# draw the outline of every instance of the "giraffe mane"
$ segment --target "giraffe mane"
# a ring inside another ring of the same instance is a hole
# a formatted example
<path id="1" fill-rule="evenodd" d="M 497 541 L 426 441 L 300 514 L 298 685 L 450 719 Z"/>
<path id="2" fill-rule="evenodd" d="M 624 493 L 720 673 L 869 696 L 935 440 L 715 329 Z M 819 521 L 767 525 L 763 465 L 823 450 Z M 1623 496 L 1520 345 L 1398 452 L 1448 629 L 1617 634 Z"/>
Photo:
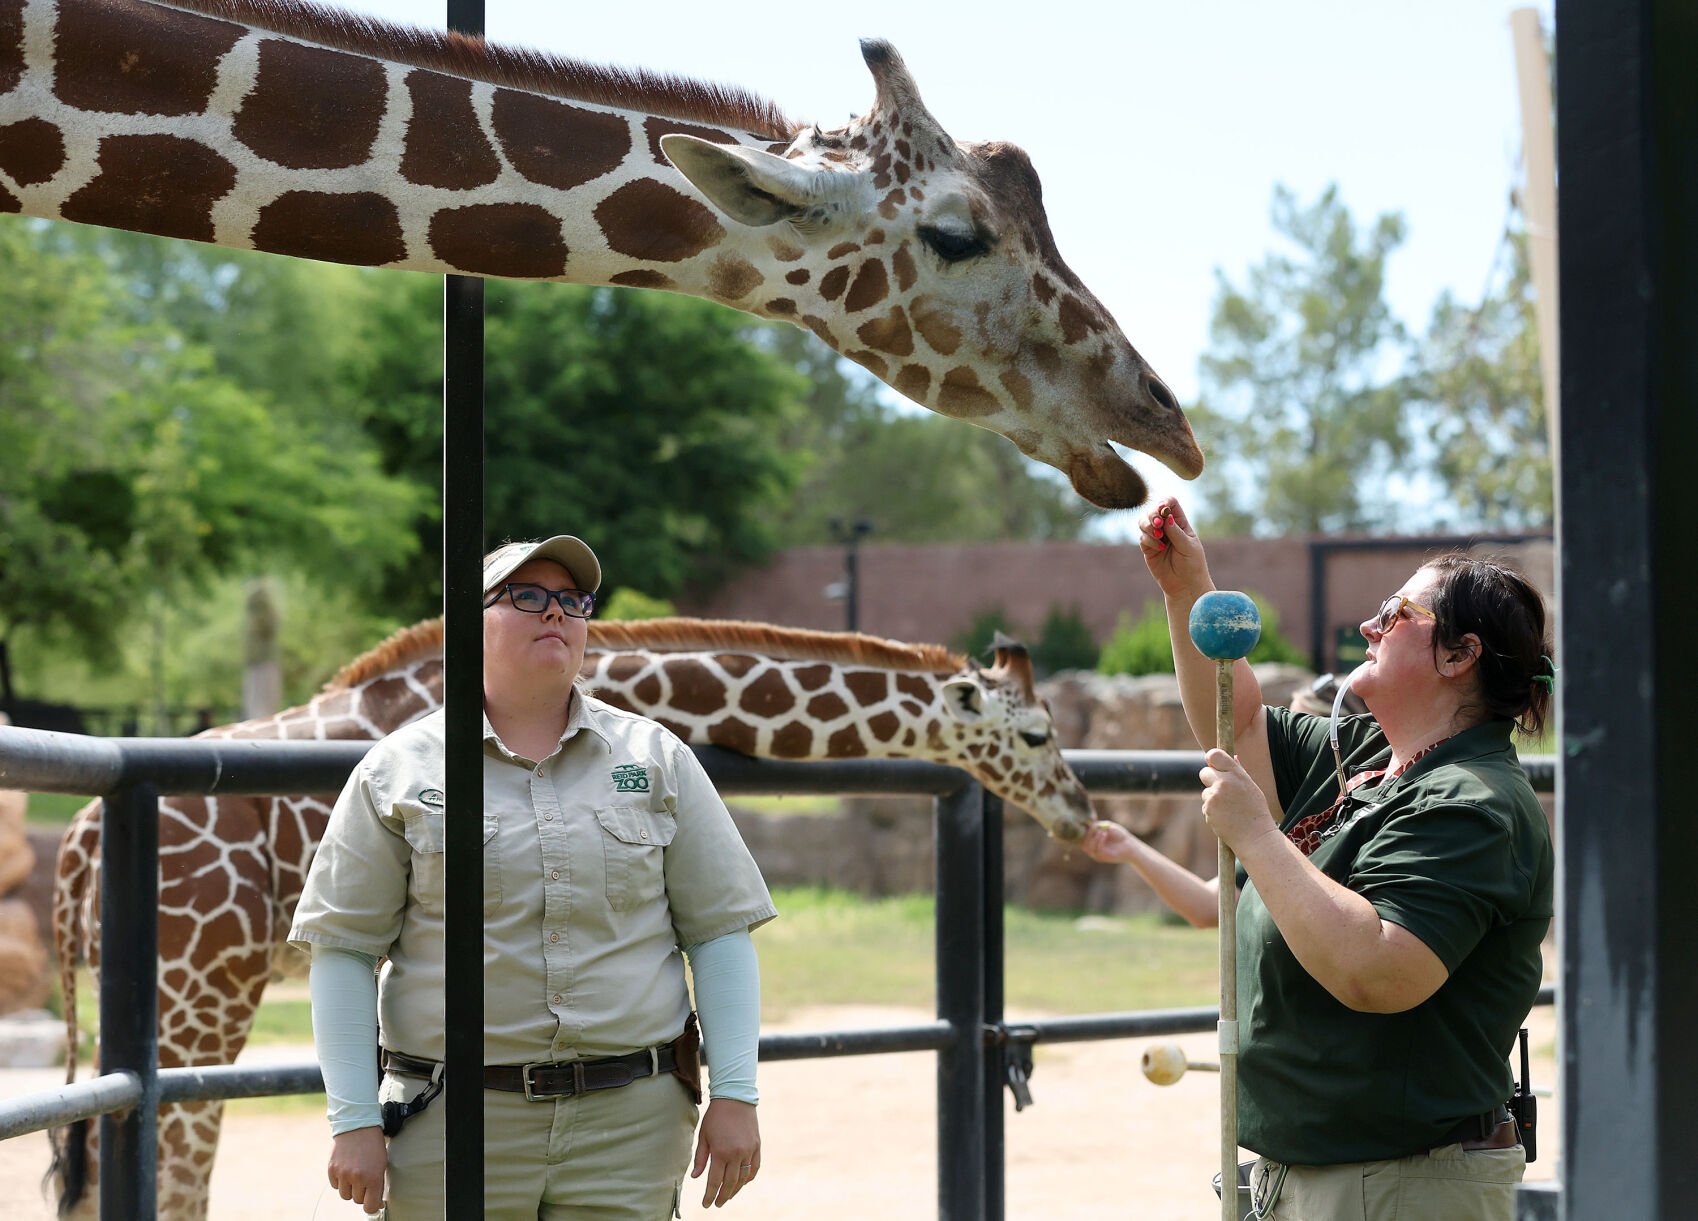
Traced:
<path id="1" fill-rule="evenodd" d="M 940 645 L 905 643 L 863 634 L 791 628 L 743 621 L 667 618 L 635 621 L 591 621 L 588 647 L 593 651 L 608 652 L 627 649 L 660 652 L 736 651 L 789 660 L 819 660 L 891 670 L 953 673 L 965 667 L 966 659 Z"/>
<path id="2" fill-rule="evenodd" d="M 768 100 L 740 88 L 636 68 L 597 65 L 530 48 L 496 44 L 457 33 L 403 25 L 303 0 L 162 0 L 166 6 L 234 22 L 346 52 L 368 55 L 495 85 L 617 108 L 641 110 L 673 119 L 727 126 L 776 140 L 789 141 L 800 128 Z"/>
<path id="3" fill-rule="evenodd" d="M 736 651 L 789 660 L 817 660 L 890 670 L 954 673 L 966 667 L 966 659 L 940 645 L 904 643 L 863 634 L 788 628 L 742 621 L 667 618 L 643 621 L 592 621 L 589 625 L 589 649 L 599 652 L 630 650 L 660 652 Z M 438 617 L 399 630 L 343 667 L 322 687 L 324 692 L 348 689 L 425 656 L 442 654 L 444 625 Z"/>
<path id="4" fill-rule="evenodd" d="M 321 689 L 326 693 L 351 688 L 420 657 L 441 654 L 443 650 L 443 620 L 438 616 L 398 630 L 374 647 L 361 654 L 339 670 Z"/>

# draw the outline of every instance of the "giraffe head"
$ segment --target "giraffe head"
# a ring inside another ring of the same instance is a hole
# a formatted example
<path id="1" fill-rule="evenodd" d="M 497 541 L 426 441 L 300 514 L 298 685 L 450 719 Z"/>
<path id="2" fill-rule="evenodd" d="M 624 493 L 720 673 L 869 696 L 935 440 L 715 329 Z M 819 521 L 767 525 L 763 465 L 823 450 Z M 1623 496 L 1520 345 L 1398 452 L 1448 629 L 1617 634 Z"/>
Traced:
<path id="1" fill-rule="evenodd" d="M 901 58 L 888 43 L 868 39 L 861 48 L 878 90 L 873 110 L 840 129 L 804 128 L 780 154 L 751 147 L 715 144 L 680 132 L 660 138 L 665 156 L 729 219 L 758 230 L 783 286 L 751 311 L 804 326 L 908 397 L 933 410 L 1001 433 L 1027 454 L 1064 472 L 1082 497 L 1102 507 L 1132 507 L 1146 500 L 1146 483 L 1109 445 L 1116 441 L 1155 457 L 1188 479 L 1201 472 L 1204 459 L 1176 399 L 1129 342 L 1111 316 L 1062 260 L 1049 230 L 1037 175 L 1024 151 L 1007 143 L 957 144 L 930 114 Z"/>
<path id="2" fill-rule="evenodd" d="M 1036 692 L 1030 656 L 1025 646 L 998 633 L 995 642 L 995 662 L 987 671 L 970 662 L 966 670 L 943 683 L 943 701 L 947 711 L 966 739 L 964 767 L 989 789 L 1029 811 L 1055 837 L 1068 842 L 1081 839 L 1095 818 L 1086 790 L 1063 758 L 1049 709 Z"/>

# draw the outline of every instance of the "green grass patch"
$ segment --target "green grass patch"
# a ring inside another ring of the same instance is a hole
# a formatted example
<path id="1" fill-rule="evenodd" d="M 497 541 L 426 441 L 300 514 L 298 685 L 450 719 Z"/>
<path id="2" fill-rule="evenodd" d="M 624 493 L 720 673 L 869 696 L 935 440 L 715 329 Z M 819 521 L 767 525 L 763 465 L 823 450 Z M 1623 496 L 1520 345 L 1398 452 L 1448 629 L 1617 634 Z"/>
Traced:
<path id="1" fill-rule="evenodd" d="M 84 795 L 53 793 L 41 794 L 33 793 L 28 795 L 26 810 L 26 824 L 31 826 L 60 827 L 68 825 L 77 811 L 87 804 L 90 798 Z"/>
<path id="2" fill-rule="evenodd" d="M 845 891 L 820 888 L 786 888 L 774 893 L 781 917 L 755 934 L 761 965 L 763 1013 L 769 1021 L 784 1021 L 799 1007 L 824 1004 L 889 1004 L 929 1009 L 935 1007 L 934 919 L 931 895 L 870 899 Z M 1153 917 L 1092 917 L 1083 928 L 1075 915 L 1005 908 L 1005 992 L 1008 1011 L 1092 1012 L 1207 1004 L 1218 995 L 1216 942 L 1213 932 L 1168 924 Z"/>

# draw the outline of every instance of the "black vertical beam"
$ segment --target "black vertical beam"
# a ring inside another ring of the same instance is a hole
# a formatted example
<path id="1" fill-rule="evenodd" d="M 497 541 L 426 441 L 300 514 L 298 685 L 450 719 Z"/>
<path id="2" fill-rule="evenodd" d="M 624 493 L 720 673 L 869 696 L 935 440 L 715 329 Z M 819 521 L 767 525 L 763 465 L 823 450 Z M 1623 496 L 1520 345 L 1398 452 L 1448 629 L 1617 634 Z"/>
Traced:
<path id="1" fill-rule="evenodd" d="M 1690 1096 L 1698 1074 L 1698 1043 L 1690 1035 L 1698 994 L 1692 958 L 1698 927 L 1689 753 L 1698 731 L 1692 684 L 1698 499 L 1692 493 L 1698 434 L 1698 9 L 1690 0 L 1558 0 L 1556 22 L 1561 304 L 1560 649 L 1560 773 L 1562 1183 L 1555 1209 L 1549 1191 L 1523 1191 L 1522 1216 L 1689 1218 L 1698 1198 L 1698 1127 Z"/>
<path id="2" fill-rule="evenodd" d="M 483 1056 L 482 787 L 482 702 L 481 559 L 484 549 L 484 404 L 483 353 L 484 285 L 482 279 L 448 275 L 444 287 L 444 452 L 445 778 L 445 930 L 446 978 L 445 1001 L 446 1148 L 454 1151 L 445 1164 L 446 1217 L 482 1219 L 484 1188 Z M 484 0 L 447 0 L 448 29 L 480 37 L 484 31 Z"/>
<path id="3" fill-rule="evenodd" d="M 984 969 L 982 1023 L 987 1030 L 1003 1025 L 1005 998 L 1004 845 L 1003 799 L 986 793 L 983 800 L 982 876 L 983 880 Z M 1004 1059 L 1007 1050 L 1001 1040 L 985 1039 L 981 1053 L 983 1068 L 985 1179 L 984 1215 L 987 1221 L 1003 1221 L 1006 1209 L 1005 1190 L 1006 1140 L 1005 1136 Z"/>
<path id="4" fill-rule="evenodd" d="M 983 848 L 985 809 L 984 791 L 971 783 L 935 801 L 935 960 L 938 1017 L 952 1026 L 952 1040 L 938 1057 L 938 1180 L 940 1221 L 983 1221 L 986 1195 L 984 1015 L 986 960 Z"/>
<path id="5" fill-rule="evenodd" d="M 104 800 L 101 817 L 99 1057 L 101 1073 L 129 1071 L 141 1078 L 142 1100 L 129 1111 L 102 1115 L 99 1120 L 99 1216 L 127 1221 L 152 1221 L 157 1212 L 158 1008 L 158 789 L 146 782 L 121 789 Z"/>

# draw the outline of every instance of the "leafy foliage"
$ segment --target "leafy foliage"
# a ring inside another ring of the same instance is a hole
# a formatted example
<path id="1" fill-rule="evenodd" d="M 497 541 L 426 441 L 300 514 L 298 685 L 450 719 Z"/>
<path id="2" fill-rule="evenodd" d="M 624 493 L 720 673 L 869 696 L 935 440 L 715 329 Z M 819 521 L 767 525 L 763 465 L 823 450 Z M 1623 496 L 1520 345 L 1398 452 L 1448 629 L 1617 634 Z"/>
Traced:
<path id="1" fill-rule="evenodd" d="M 1198 433 L 1231 438 L 1231 446 L 1204 476 L 1214 529 L 1235 533 L 1320 533 L 1371 528 L 1385 521 L 1385 498 L 1367 494 L 1385 472 L 1409 451 L 1400 388 L 1384 380 L 1384 364 L 1401 353 L 1406 333 L 1383 299 L 1386 261 L 1406 235 L 1402 217 L 1388 213 L 1360 232 L 1333 186 L 1307 207 L 1281 185 L 1272 198 L 1272 223 L 1287 244 L 1250 269 L 1242 288 L 1220 275 L 1211 326 L 1212 349 L 1201 359 L 1202 401 L 1193 419 Z"/>
<path id="2" fill-rule="evenodd" d="M 668 600 L 652 597 L 628 586 L 617 589 L 602 607 L 597 608 L 596 617 L 603 620 L 618 621 L 635 621 L 675 616 L 677 612 L 675 606 Z"/>
<path id="3" fill-rule="evenodd" d="M 1173 673 L 1174 667 L 1167 621 L 1160 605 L 1150 601 L 1135 620 L 1129 612 L 1121 612 L 1114 631 L 1102 647 L 1096 669 L 1103 674 L 1140 675 L 1154 673 Z"/>
<path id="4" fill-rule="evenodd" d="M 1469 529 L 1549 527 L 1554 517 L 1553 477 L 1540 363 L 1540 353 L 1525 232 L 1506 234 L 1507 273 L 1476 309 L 1468 307 L 1446 292 L 1435 305 L 1411 392 L 1426 406 L 1427 435 L 1435 451 L 1435 472 L 1449 493 L 1442 517 Z"/>
<path id="5" fill-rule="evenodd" d="M 1034 666 L 1041 677 L 1067 670 L 1090 670 L 1096 667 L 1100 651 L 1077 606 L 1066 607 L 1052 606 L 1047 613 L 1032 651 Z"/>
<path id="6" fill-rule="evenodd" d="M 781 546 L 821 545 L 831 542 L 830 520 L 867 518 L 873 522 L 875 541 L 909 543 L 1073 539 L 1099 511 L 1079 500 L 1057 475 L 1025 458 L 1002 436 L 923 412 L 887 405 L 870 375 L 843 360 L 811 334 L 792 327 L 775 325 L 760 334 L 760 343 L 809 380 L 807 410 L 793 418 L 783 444 L 804 457 L 805 466 L 788 512 L 778 527 Z"/>
<path id="7" fill-rule="evenodd" d="M 1137 620 L 1123 611 L 1112 637 L 1104 644 L 1097 667 L 1099 673 L 1135 675 L 1174 672 L 1172 645 L 1165 611 L 1161 603 L 1146 602 Z M 1278 612 L 1261 595 L 1249 592 L 1261 618 L 1261 635 L 1246 659 L 1252 663 L 1281 662 L 1308 666 L 1308 655 L 1281 634 Z"/>
<path id="8" fill-rule="evenodd" d="M 950 648 L 971 658 L 983 660 L 989 656 L 995 636 L 999 632 L 1018 639 L 1019 634 L 1010 621 L 1004 608 L 1000 605 L 983 608 L 973 614 L 967 625 L 950 639 Z"/>
<path id="9" fill-rule="evenodd" d="M 417 498 L 416 490 L 379 472 L 372 450 L 299 424 L 285 405 L 222 374 L 214 350 L 186 339 L 165 321 L 134 321 L 110 266 L 94 252 L 37 240 L 41 231 L 25 221 L 0 225 L 0 276 L 8 282 L 9 307 L 0 318 L 0 445 L 0 533 L 8 542 L 0 573 L 0 644 L 31 623 L 90 652 L 101 651 L 142 613 L 153 614 L 167 601 L 197 593 L 214 575 L 265 556 L 271 564 L 317 564 L 351 573 L 371 554 L 406 555 L 408 538 L 397 524 Z M 343 489 L 335 498 L 323 494 L 326 483 Z"/>

